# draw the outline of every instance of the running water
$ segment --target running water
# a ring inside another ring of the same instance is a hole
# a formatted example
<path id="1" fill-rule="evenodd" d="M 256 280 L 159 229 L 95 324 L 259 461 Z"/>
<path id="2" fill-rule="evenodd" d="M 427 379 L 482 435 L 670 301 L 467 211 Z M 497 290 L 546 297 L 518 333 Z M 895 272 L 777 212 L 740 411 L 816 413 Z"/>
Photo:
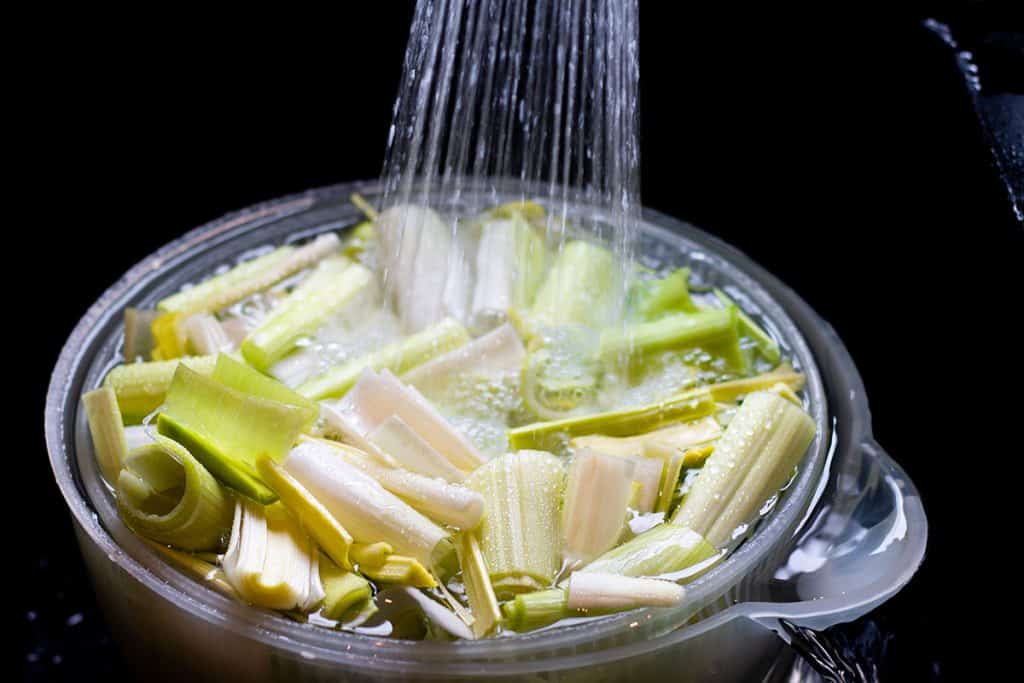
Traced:
<path id="1" fill-rule="evenodd" d="M 447 219 L 444 229 L 425 212 L 402 209 L 388 248 L 399 252 L 385 276 L 387 294 L 395 300 L 408 328 L 417 329 L 447 313 L 466 320 L 476 262 L 471 256 L 476 236 L 457 218 L 514 199 L 538 201 L 547 208 L 547 241 L 558 251 L 572 232 L 584 232 L 612 246 L 622 269 L 632 268 L 633 237 L 639 212 L 638 51 L 638 9 L 636 0 L 418 0 L 415 12 L 384 163 L 382 208 L 415 205 L 434 209 Z M 406 288 L 403 272 L 417 272 L 416 282 L 422 285 L 425 270 L 439 293 L 438 301 L 425 304 Z M 438 241 L 447 246 L 445 263 L 421 257 L 422 249 L 438 250 Z M 622 292 L 615 314 L 623 310 L 626 277 L 622 277 Z"/>

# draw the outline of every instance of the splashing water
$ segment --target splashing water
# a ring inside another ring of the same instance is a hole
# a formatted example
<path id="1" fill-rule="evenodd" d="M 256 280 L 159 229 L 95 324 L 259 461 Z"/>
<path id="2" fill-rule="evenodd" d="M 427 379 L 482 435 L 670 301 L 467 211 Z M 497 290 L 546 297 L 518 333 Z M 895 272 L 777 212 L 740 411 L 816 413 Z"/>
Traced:
<path id="1" fill-rule="evenodd" d="M 401 302 L 403 283 L 400 271 L 415 270 L 425 243 L 435 250 L 439 241 L 447 246 L 446 262 L 434 274 L 433 284 L 444 293 L 434 310 L 422 312 L 423 318 L 465 313 L 468 294 L 458 281 L 473 277 L 472 232 L 460 217 L 512 199 L 537 201 L 546 207 L 546 240 L 558 252 L 573 233 L 588 235 L 613 247 L 623 278 L 616 314 L 621 315 L 625 300 L 626 271 L 632 268 L 634 233 L 639 212 L 638 51 L 638 8 L 636 0 L 419 0 L 415 12 L 384 163 L 382 208 L 414 205 L 433 208 L 445 217 L 444 230 L 421 211 L 403 210 L 390 248 L 401 253 L 385 273 L 386 295 Z"/>

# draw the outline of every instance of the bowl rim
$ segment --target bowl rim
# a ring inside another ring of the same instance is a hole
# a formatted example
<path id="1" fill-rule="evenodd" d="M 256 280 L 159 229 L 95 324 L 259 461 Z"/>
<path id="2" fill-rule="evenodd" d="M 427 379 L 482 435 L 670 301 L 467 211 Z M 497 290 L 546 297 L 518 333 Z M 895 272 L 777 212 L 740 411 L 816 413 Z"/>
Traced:
<path id="1" fill-rule="evenodd" d="M 286 648 L 305 658 L 327 660 L 342 665 L 407 670 L 417 669 L 427 662 L 437 673 L 516 673 L 574 666 L 574 658 L 599 651 L 607 654 L 636 641 L 660 636 L 683 624 L 689 616 L 723 594 L 800 524 L 822 489 L 827 452 L 833 439 L 823 381 L 818 366 L 822 359 L 807 346 L 808 326 L 819 326 L 838 341 L 831 329 L 791 290 L 735 248 L 693 226 L 650 209 L 642 209 L 641 231 L 676 249 L 687 243 L 700 245 L 703 257 L 716 261 L 768 317 L 791 326 L 784 333 L 807 376 L 807 390 L 819 430 L 808 457 L 815 467 L 802 467 L 790 491 L 752 537 L 720 565 L 689 585 L 687 605 L 669 610 L 638 610 L 573 626 L 489 640 L 445 642 L 389 640 L 302 624 L 234 601 L 184 575 L 136 538 L 137 548 L 126 549 L 103 524 L 86 495 L 71 453 L 80 449 L 70 438 L 82 411 L 66 409 L 79 406 L 71 373 L 94 362 L 85 352 L 102 322 L 161 273 L 201 247 L 215 248 L 239 231 L 247 232 L 356 192 L 369 196 L 380 195 L 380 183 L 361 181 L 314 189 L 251 206 L 195 228 L 140 261 L 101 295 L 76 325 L 61 352 L 48 389 L 45 412 L 46 443 L 55 479 L 79 529 L 121 569 L 158 596 L 195 616 L 276 648 Z M 862 389 L 849 394 L 859 415 L 868 415 Z M 868 435 L 861 418 L 857 434 Z M 859 386 L 855 371 L 848 379 Z"/>

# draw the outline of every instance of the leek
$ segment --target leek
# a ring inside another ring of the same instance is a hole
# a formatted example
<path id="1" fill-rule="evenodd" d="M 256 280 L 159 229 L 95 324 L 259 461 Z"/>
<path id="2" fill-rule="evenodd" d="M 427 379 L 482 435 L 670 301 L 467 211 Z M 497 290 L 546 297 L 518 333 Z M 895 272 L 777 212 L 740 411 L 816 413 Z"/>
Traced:
<path id="1" fill-rule="evenodd" d="M 255 470 L 255 458 L 262 454 L 279 461 L 284 456 L 308 421 L 308 412 L 303 408 L 245 393 L 201 375 L 182 365 L 176 371 L 157 425 L 160 432 L 181 442 L 222 482 L 243 494 L 263 503 L 272 502 L 277 497 L 259 478 Z"/>
<path id="2" fill-rule="evenodd" d="M 635 494 L 635 498 L 631 501 L 630 507 L 640 513 L 654 512 L 658 503 L 661 487 L 664 466 L 662 461 L 643 457 L 627 456 L 634 463 L 633 482 L 638 488 Z"/>
<path id="3" fill-rule="evenodd" d="M 164 400 L 178 366 L 182 364 L 201 374 L 207 375 L 212 373 L 216 362 L 216 356 L 200 356 L 196 357 L 155 362 L 131 363 L 120 365 L 112 369 L 105 378 L 104 385 L 113 389 L 117 397 L 119 409 L 125 424 L 137 424 L 160 407 Z"/>
<path id="4" fill-rule="evenodd" d="M 666 316 L 652 322 L 635 323 L 623 328 L 608 328 L 601 334 L 598 355 L 607 361 L 629 356 L 634 357 L 670 349 L 690 348 L 723 342 L 738 344 L 736 308 L 704 310 L 698 313 L 679 313 Z"/>
<path id="5" fill-rule="evenodd" d="M 242 598 L 258 606 L 274 609 L 309 611 L 325 597 L 320 578 L 317 549 L 280 504 L 264 507 L 249 501 L 238 501 L 236 509 L 230 544 L 223 560 L 223 569 L 228 580 Z"/>
<path id="6" fill-rule="evenodd" d="M 518 335 L 513 327 L 506 323 L 462 346 L 447 352 L 401 375 L 403 381 L 423 392 L 441 388 L 454 377 L 471 373 L 478 375 L 492 376 L 519 373 L 525 356 L 525 351 Z"/>
<path id="7" fill-rule="evenodd" d="M 559 506 L 564 480 L 564 472 L 558 459 L 548 453 L 525 450 L 496 458 L 478 468 L 467 480 L 467 485 L 481 494 L 485 502 L 485 517 L 476 532 L 496 595 L 503 599 L 518 593 L 540 589 L 551 585 L 560 565 Z"/>
<path id="8" fill-rule="evenodd" d="M 733 307 L 737 312 L 740 333 L 753 339 L 763 357 L 773 365 L 779 362 L 781 352 L 778 343 L 759 326 L 745 313 L 720 289 L 715 288 L 714 293 L 716 297 L 726 308 Z"/>
<path id="9" fill-rule="evenodd" d="M 319 404 L 297 393 L 282 383 L 270 378 L 227 355 L 219 354 L 211 378 L 215 381 L 243 393 L 292 406 L 300 410 L 303 416 L 303 429 L 307 429 L 316 419 L 319 413 Z"/>
<path id="10" fill-rule="evenodd" d="M 392 458 L 405 469 L 431 477 L 439 478 L 452 483 L 461 483 L 465 478 L 466 474 L 455 466 L 419 436 L 399 417 L 392 415 L 380 423 L 366 438 L 370 442 Z"/>
<path id="11" fill-rule="evenodd" d="M 456 467 L 467 472 L 473 470 L 483 462 L 483 457 L 471 442 L 455 430 L 433 406 L 415 389 L 404 385 L 386 370 L 378 373 L 366 369 L 354 387 L 342 401 L 338 411 L 349 425 L 345 429 L 367 435 L 391 416 L 397 416 L 422 439 Z"/>
<path id="12" fill-rule="evenodd" d="M 631 285 L 628 306 L 630 319 L 645 322 L 653 321 L 672 313 L 695 313 L 700 310 L 691 300 L 688 288 L 688 281 L 690 272 L 688 268 L 680 268 L 664 278 L 648 280 L 638 280 Z"/>
<path id="13" fill-rule="evenodd" d="M 246 360 L 261 370 L 265 370 L 292 350 L 301 339 L 315 333 L 332 315 L 340 310 L 371 282 L 373 275 L 370 270 L 343 257 L 326 259 L 320 262 L 310 275 L 304 280 L 253 330 L 242 344 L 241 351 Z"/>
<path id="14" fill-rule="evenodd" d="M 542 238 L 522 215 L 510 211 L 510 218 L 485 220 L 482 225 L 476 260 L 477 280 L 473 294 L 470 319 L 474 328 L 481 330 L 491 329 L 506 320 L 510 309 L 525 309 L 530 306 L 543 274 L 546 257 L 546 247 Z"/>
<path id="15" fill-rule="evenodd" d="M 521 392 L 525 405 L 538 417 L 549 420 L 563 418 L 587 404 L 594 402 L 599 388 L 601 367 L 593 357 L 594 333 L 588 328 L 576 325 L 566 325 L 558 328 L 548 328 L 531 339 L 532 349 L 528 355 L 521 374 Z"/>
<path id="16" fill-rule="evenodd" d="M 537 292 L 534 303 L 526 319 L 533 333 L 546 326 L 554 327 L 570 324 L 599 328 L 609 323 L 613 313 L 619 272 L 612 253 L 607 249 L 587 242 L 575 240 L 565 243 L 556 256 L 544 281 Z"/>
<path id="17" fill-rule="evenodd" d="M 569 471 L 565 494 L 565 506 L 563 511 L 564 555 L 571 564 L 585 563 L 617 544 L 624 531 L 633 480 L 635 464 L 630 460 L 589 450 L 582 450 L 574 454 Z"/>
<path id="18" fill-rule="evenodd" d="M 794 371 L 788 363 L 783 363 L 772 371 L 751 377 L 732 380 L 710 385 L 707 388 L 717 402 L 731 402 L 755 391 L 767 390 L 779 383 L 783 383 L 795 392 L 802 390 L 806 377 L 801 373 Z"/>
<path id="19" fill-rule="evenodd" d="M 141 536 L 185 550 L 215 550 L 221 548 L 226 531 L 230 528 L 233 502 L 217 481 L 179 443 L 157 435 L 154 442 L 130 453 L 117 479 L 117 500 L 122 519 Z"/>
<path id="20" fill-rule="evenodd" d="M 432 588 L 438 585 L 433 575 L 419 560 L 411 557 L 395 554 L 391 545 L 383 542 L 368 544 L 353 544 L 351 556 L 360 573 L 374 580 L 385 583 L 395 583 L 424 588 Z"/>
<path id="21" fill-rule="evenodd" d="M 682 601 L 685 591 L 683 587 L 672 582 L 655 579 L 626 577 L 621 575 L 593 572 L 576 572 L 569 578 L 567 606 L 570 610 L 624 610 L 647 606 L 654 607 L 669 607 L 677 605 Z"/>
<path id="22" fill-rule="evenodd" d="M 299 393 L 315 400 L 343 396 L 355 383 L 364 369 L 389 370 L 394 373 L 401 374 L 442 354 L 469 342 L 470 338 L 464 327 L 453 319 L 448 318 L 428 328 L 370 354 L 353 359 L 331 369 L 326 372 L 303 383 L 298 389 Z"/>
<path id="23" fill-rule="evenodd" d="M 348 463 L 333 447 L 318 442 L 303 442 L 292 450 L 282 463 L 284 470 L 309 491 L 349 532 L 354 540 L 361 543 L 387 542 L 400 554 L 413 557 L 429 567 L 438 561 L 439 556 L 451 551 L 447 532 L 382 487 L 378 482 L 358 468 Z"/>
<path id="24" fill-rule="evenodd" d="M 133 362 L 139 358 L 149 358 L 155 343 L 152 333 L 152 323 L 159 314 L 154 311 L 129 307 L 125 309 L 124 318 L 124 332 L 123 355 L 126 361 Z"/>
<path id="25" fill-rule="evenodd" d="M 154 441 L 154 436 L 155 428 L 141 425 L 134 425 L 123 428 L 128 452 L 132 451 L 141 446 L 149 444 Z"/>
<path id="26" fill-rule="evenodd" d="M 685 422 L 631 437 L 613 437 L 596 434 L 574 437 L 570 442 L 571 448 L 591 448 L 607 453 L 625 456 L 641 455 L 648 443 L 659 443 L 671 448 L 682 450 L 718 438 L 722 430 L 715 418 L 707 417 L 689 422 Z"/>
<path id="27" fill-rule="evenodd" d="M 102 475 L 109 483 L 115 483 L 123 463 L 128 456 L 129 450 L 126 436 L 118 406 L 116 394 L 108 385 L 87 393 L 82 398 L 94 447 L 94 452 Z"/>
<path id="28" fill-rule="evenodd" d="M 753 519 L 764 503 L 786 483 L 814 437 L 816 429 L 813 419 L 800 408 L 774 393 L 758 391 L 747 396 L 728 425 L 683 502 L 674 514 L 672 522 L 695 530 L 717 547 L 724 547 L 741 528 Z"/>
<path id="29" fill-rule="evenodd" d="M 170 360 L 186 355 L 187 345 L 187 336 L 184 326 L 185 318 L 183 314 L 175 312 L 158 315 L 151 323 L 151 332 L 155 347 L 151 351 L 151 357 L 153 361 Z"/>
<path id="30" fill-rule="evenodd" d="M 144 539 L 143 540 L 147 545 L 169 559 L 192 577 L 228 597 L 237 598 L 237 594 L 219 567 L 199 557 L 194 554 L 175 550 L 165 545 Z"/>
<path id="31" fill-rule="evenodd" d="M 513 631 L 524 632 L 543 627 L 567 617 L 571 614 L 567 604 L 568 598 L 566 591 L 560 588 L 551 589 L 516 595 L 514 599 L 503 604 L 502 609 L 505 625 Z"/>
<path id="32" fill-rule="evenodd" d="M 567 418 L 560 420 L 535 423 L 511 429 L 508 434 L 511 447 L 515 449 L 532 448 L 546 448 L 550 450 L 562 450 L 570 438 L 597 433 L 613 436 L 633 435 L 654 430 L 669 423 L 695 419 L 712 414 L 716 407 L 709 392 L 704 390 L 683 393 L 657 403 L 602 413 Z"/>
<path id="33" fill-rule="evenodd" d="M 372 598 L 372 587 L 366 579 L 352 572 L 343 570 L 326 558 L 319 558 L 319 567 L 320 579 L 325 595 L 319 612 L 326 618 L 341 622 L 347 614 L 362 606 Z"/>
<path id="34" fill-rule="evenodd" d="M 489 578 L 489 572 L 477 539 L 473 534 L 464 532 L 457 536 L 455 544 L 466 595 L 473 617 L 472 627 L 474 635 L 478 638 L 485 637 L 497 624 L 502 619 L 495 594 Z"/>
<path id="35" fill-rule="evenodd" d="M 261 456 L 257 461 L 257 469 L 260 475 L 324 551 L 339 567 L 348 570 L 352 568 L 349 552 L 353 542 L 352 536 L 310 492 L 276 463 L 266 456 Z"/>
<path id="36" fill-rule="evenodd" d="M 700 570 L 706 569 L 708 561 L 718 556 L 718 551 L 699 534 L 689 528 L 663 523 L 648 530 L 603 554 L 577 573 L 596 572 L 633 577 L 665 577 L 693 579 Z M 690 572 L 684 571 L 691 568 Z"/>
<path id="37" fill-rule="evenodd" d="M 214 316 L 208 313 L 200 313 L 191 316 L 184 321 L 184 326 L 191 349 L 200 354 L 214 354 L 224 351 L 231 351 L 236 346 L 223 327 Z"/>
<path id="38" fill-rule="evenodd" d="M 182 300 L 169 303 L 174 296 L 157 304 L 160 310 L 177 312 L 186 315 L 202 312 L 216 312 L 267 288 L 288 277 L 312 266 L 324 259 L 339 252 L 341 244 L 336 234 L 327 233 L 300 247 L 283 247 L 247 264 L 243 264 L 223 275 L 223 281 L 214 278 L 181 293 L 186 296 Z M 252 264 L 242 272 L 235 273 L 248 264 Z"/>
<path id="39" fill-rule="evenodd" d="M 338 455 L 371 476 L 385 488 L 425 515 L 438 522 L 464 530 L 472 530 L 478 525 L 483 514 L 484 500 L 479 494 L 463 486 L 451 484 L 443 480 L 423 476 L 403 469 L 383 467 L 371 461 L 365 453 L 340 443 L 333 443 Z"/>
<path id="40" fill-rule="evenodd" d="M 343 248 L 343 252 L 345 256 L 352 259 L 356 259 L 367 251 L 370 246 L 376 239 L 376 230 L 373 223 L 368 220 L 360 223 L 353 227 L 344 241 Z"/>

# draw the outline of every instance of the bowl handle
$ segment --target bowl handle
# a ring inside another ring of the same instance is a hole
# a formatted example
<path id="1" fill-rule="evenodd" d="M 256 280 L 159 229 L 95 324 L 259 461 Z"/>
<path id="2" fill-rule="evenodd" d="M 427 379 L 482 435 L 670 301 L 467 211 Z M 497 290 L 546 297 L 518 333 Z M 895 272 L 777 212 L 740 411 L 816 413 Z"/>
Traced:
<path id="1" fill-rule="evenodd" d="M 923 559 L 927 537 L 927 521 L 919 494 L 903 470 L 873 440 L 869 439 L 858 445 L 859 457 L 846 458 L 830 479 L 826 493 L 770 580 L 778 601 L 743 604 L 745 616 L 771 629 L 789 643 L 794 626 L 816 630 L 855 620 L 890 598 L 910 580 Z"/>

